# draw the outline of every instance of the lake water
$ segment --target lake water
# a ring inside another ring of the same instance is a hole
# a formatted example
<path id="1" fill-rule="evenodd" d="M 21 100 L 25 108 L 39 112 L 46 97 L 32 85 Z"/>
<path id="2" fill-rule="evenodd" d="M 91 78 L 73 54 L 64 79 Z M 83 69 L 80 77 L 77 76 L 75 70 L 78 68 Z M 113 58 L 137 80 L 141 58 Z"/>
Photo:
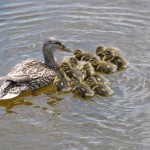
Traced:
<path id="1" fill-rule="evenodd" d="M 71 94 L 59 95 L 42 94 L 38 96 L 30 96 L 12 101 L 0 101 L 0 149 L 7 150 L 71 150 L 150 150 L 150 56 L 150 0 L 87 0 L 77 1 L 71 0 L 70 1 L 64 0 L 31 0 L 0 0 L 0 76 L 6 75 L 10 70 L 14 66 L 18 63 L 29 58 L 36 58 L 43 61 L 42 48 L 43 42 L 47 37 L 52 36 L 56 37 L 69 47 L 74 48 L 82 48 L 87 51 L 91 52 L 95 50 L 96 46 L 100 45 L 113 46 L 120 48 L 122 53 L 130 63 L 128 70 L 118 72 L 108 76 L 111 83 L 111 88 L 115 91 L 114 95 L 104 99 L 96 97 L 90 100 L 83 100 L 75 97 Z M 65 53 L 56 53 L 56 57 L 60 60 L 67 54 Z"/>

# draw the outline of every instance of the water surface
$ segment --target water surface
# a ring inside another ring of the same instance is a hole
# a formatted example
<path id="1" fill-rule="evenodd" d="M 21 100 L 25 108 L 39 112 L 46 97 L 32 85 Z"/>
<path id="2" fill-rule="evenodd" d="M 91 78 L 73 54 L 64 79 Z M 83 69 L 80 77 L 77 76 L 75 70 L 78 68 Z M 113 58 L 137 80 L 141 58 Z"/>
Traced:
<path id="1" fill-rule="evenodd" d="M 42 45 L 45 38 L 52 36 L 59 38 L 63 43 L 72 48 L 82 48 L 90 52 L 94 51 L 96 46 L 101 45 L 120 47 L 122 53 L 130 63 L 130 67 L 127 70 L 119 72 L 109 76 L 111 87 L 115 92 L 114 96 L 104 99 L 95 96 L 92 100 L 82 100 L 74 97 L 70 94 L 56 96 L 48 94 L 43 94 L 34 97 L 30 96 L 11 101 L 0 102 L 0 144 L 1 149 L 5 150 L 9 149 L 13 150 L 28 149 L 56 150 L 60 149 L 65 150 L 116 150 L 125 150 L 129 149 L 144 150 L 149 150 L 150 144 L 150 82 L 149 78 L 150 74 L 150 19 L 150 0 L 115 0 L 114 2 L 111 0 L 75 1 L 59 0 L 54 1 L 50 0 L 21 0 L 0 0 L 0 76 L 6 75 L 13 66 L 20 62 L 29 58 L 36 58 L 43 61 L 42 49 Z M 67 53 L 57 53 L 56 56 L 60 61 Z"/>

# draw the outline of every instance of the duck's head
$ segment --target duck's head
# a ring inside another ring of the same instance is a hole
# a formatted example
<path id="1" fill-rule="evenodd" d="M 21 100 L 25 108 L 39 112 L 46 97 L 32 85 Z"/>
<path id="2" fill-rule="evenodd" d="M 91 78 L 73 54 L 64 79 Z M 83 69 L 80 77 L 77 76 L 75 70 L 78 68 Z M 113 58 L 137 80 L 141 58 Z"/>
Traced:
<path id="1" fill-rule="evenodd" d="M 105 47 L 103 46 L 100 46 L 96 47 L 96 55 L 100 57 L 102 60 L 104 56 L 104 53 Z"/>
<path id="2" fill-rule="evenodd" d="M 99 64 L 99 61 L 97 57 L 92 57 L 89 62 L 90 62 L 92 66 L 95 66 Z"/>
<path id="3" fill-rule="evenodd" d="M 106 61 L 111 59 L 112 57 L 113 59 L 114 53 L 113 52 L 109 50 L 105 50 L 104 53 L 104 60 Z"/>
<path id="4" fill-rule="evenodd" d="M 71 79 L 70 82 L 71 86 L 74 86 L 79 84 L 80 82 L 80 78 L 74 75 Z"/>
<path id="5" fill-rule="evenodd" d="M 87 77 L 86 83 L 89 87 L 93 87 L 97 82 L 96 79 L 92 76 L 88 78 Z"/>
<path id="6" fill-rule="evenodd" d="M 90 63 L 87 63 L 83 64 L 83 65 L 81 69 L 81 71 L 83 71 L 87 69 L 91 69 L 92 65 L 91 67 Z"/>
<path id="7" fill-rule="evenodd" d="M 78 49 L 74 50 L 74 53 L 75 57 L 79 58 L 80 57 L 82 56 L 83 52 L 83 50 L 81 49 Z"/>
<path id="8" fill-rule="evenodd" d="M 44 54 L 45 53 L 52 53 L 52 54 L 57 50 L 69 52 L 71 52 L 71 49 L 65 47 L 60 41 L 55 38 L 51 38 L 53 37 L 50 38 L 46 40 L 45 41 L 43 47 Z"/>
<path id="9" fill-rule="evenodd" d="M 77 66 L 78 64 L 78 59 L 77 58 L 72 56 L 73 57 L 70 57 L 69 61 L 72 67 L 73 66 Z"/>
<path id="10" fill-rule="evenodd" d="M 71 67 L 70 66 L 67 62 L 63 62 L 60 66 L 61 70 L 65 72 L 66 71 L 70 70 Z"/>

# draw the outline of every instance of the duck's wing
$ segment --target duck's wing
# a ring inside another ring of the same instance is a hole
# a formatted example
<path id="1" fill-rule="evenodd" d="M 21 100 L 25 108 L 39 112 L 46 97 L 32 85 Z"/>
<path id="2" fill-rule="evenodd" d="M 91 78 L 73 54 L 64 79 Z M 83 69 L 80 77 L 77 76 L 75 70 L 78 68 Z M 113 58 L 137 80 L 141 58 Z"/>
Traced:
<path id="1" fill-rule="evenodd" d="M 14 81 L 19 82 L 28 82 L 39 78 L 52 77 L 50 78 L 54 79 L 56 75 L 56 72 L 53 70 L 46 67 L 45 68 L 45 64 L 37 60 L 33 59 L 29 59 L 25 61 L 24 61 L 21 63 L 15 66 L 7 76 L 11 78 L 12 78 L 12 82 L 14 79 Z"/>
<path id="2" fill-rule="evenodd" d="M 11 81 L 21 83 L 26 83 L 30 81 L 30 79 L 31 81 L 30 76 L 26 75 L 18 75 L 20 74 L 16 75 L 6 76 L 0 77 L 0 81 L 1 80 Z"/>
<path id="3" fill-rule="evenodd" d="M 30 59 L 25 61 L 15 66 L 11 71 L 6 77 L 4 77 L 0 78 L 5 80 L 0 88 L 0 99 L 7 98 L 12 98 L 17 96 L 21 93 L 28 90 L 34 90 L 45 86 L 49 84 L 53 81 L 57 74 L 55 71 L 46 67 L 45 68 L 45 64 L 34 59 Z"/>

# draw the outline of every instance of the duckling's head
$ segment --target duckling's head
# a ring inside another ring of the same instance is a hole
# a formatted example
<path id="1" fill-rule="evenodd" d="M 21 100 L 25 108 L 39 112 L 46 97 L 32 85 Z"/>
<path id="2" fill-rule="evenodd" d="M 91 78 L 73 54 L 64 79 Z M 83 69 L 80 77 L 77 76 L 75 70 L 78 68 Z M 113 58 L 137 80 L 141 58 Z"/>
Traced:
<path id="1" fill-rule="evenodd" d="M 91 69 L 92 65 L 91 67 L 90 63 L 87 63 L 83 64 L 83 65 L 81 69 L 81 71 L 83 71 L 87 69 Z"/>
<path id="2" fill-rule="evenodd" d="M 78 49 L 74 50 L 74 53 L 75 57 L 79 58 L 80 57 L 82 56 L 83 52 L 83 50 L 81 49 Z"/>
<path id="3" fill-rule="evenodd" d="M 73 57 L 70 57 L 69 61 L 71 66 L 77 66 L 78 64 L 78 59 L 77 58 L 72 56 Z"/>
<path id="4" fill-rule="evenodd" d="M 105 49 L 105 47 L 103 46 L 98 46 L 96 49 L 96 55 L 100 57 L 102 60 L 104 56 L 104 54 L 103 53 Z"/>
<path id="5" fill-rule="evenodd" d="M 92 66 L 95 66 L 99 64 L 99 61 L 97 57 L 92 57 L 89 62 L 90 62 Z"/>
<path id="6" fill-rule="evenodd" d="M 70 82 L 71 86 L 72 86 L 76 85 L 80 83 L 80 78 L 74 75 L 71 79 Z"/>
<path id="7" fill-rule="evenodd" d="M 112 57 L 113 59 L 114 53 L 113 52 L 109 50 L 106 50 L 103 52 L 104 56 L 104 60 L 106 61 L 111 59 Z"/>
<path id="8" fill-rule="evenodd" d="M 67 62 L 63 62 L 60 67 L 62 71 L 63 69 L 64 72 L 70 70 L 71 67 L 70 66 Z"/>
<path id="9" fill-rule="evenodd" d="M 89 87 L 93 87 L 97 82 L 96 79 L 92 76 L 88 78 L 87 77 L 86 83 Z"/>

